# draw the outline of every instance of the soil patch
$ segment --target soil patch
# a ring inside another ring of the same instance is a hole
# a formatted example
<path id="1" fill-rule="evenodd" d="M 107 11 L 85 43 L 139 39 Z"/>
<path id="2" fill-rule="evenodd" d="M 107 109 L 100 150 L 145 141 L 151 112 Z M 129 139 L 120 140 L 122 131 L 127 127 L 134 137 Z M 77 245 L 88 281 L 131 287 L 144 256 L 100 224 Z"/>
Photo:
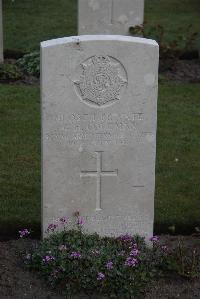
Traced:
<path id="1" fill-rule="evenodd" d="M 165 76 L 168 80 L 171 80 L 179 82 L 198 83 L 200 83 L 200 62 L 199 58 L 194 60 L 164 60 L 160 61 L 160 74 Z"/>
<path id="2" fill-rule="evenodd" d="M 44 299 L 61 299 L 65 298 L 63 295 L 49 289 L 43 280 L 36 274 L 25 269 L 20 255 L 26 250 L 28 252 L 33 244 L 39 242 L 36 240 L 23 240 L 13 240 L 6 242 L 0 242 L 0 298 L 3 299 L 9 298 L 18 299 L 26 298 L 31 299 L 39 298 Z M 188 280 L 175 276 L 177 277 L 164 278 L 160 279 L 153 284 L 144 297 L 144 299 L 169 298 L 167 299 L 177 298 L 186 299 L 195 298 L 199 298 L 200 290 L 200 280 Z M 200 251 L 200 240 L 198 236 L 184 236 L 183 239 L 187 246 L 198 248 Z M 162 242 L 168 244 L 173 247 L 179 241 L 177 236 L 162 235 L 161 238 Z M 80 295 L 72 299 L 86 299 L 90 297 L 84 295 Z M 97 295 L 91 299 L 99 299 L 101 298 Z"/>

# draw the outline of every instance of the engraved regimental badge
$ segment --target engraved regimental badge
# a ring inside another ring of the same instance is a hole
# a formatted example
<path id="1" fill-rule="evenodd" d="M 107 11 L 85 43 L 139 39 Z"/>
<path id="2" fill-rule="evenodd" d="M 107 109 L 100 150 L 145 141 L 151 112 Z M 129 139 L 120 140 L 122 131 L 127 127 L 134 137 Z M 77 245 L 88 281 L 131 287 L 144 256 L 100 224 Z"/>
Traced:
<path id="1" fill-rule="evenodd" d="M 85 60 L 81 65 L 81 70 L 82 72 L 78 81 L 74 82 L 78 93 L 82 100 L 87 104 L 99 107 L 114 103 L 115 102 L 120 100 L 120 97 L 123 90 L 127 85 L 128 80 L 126 71 L 123 65 L 119 61 L 112 57 L 108 56 L 93 56 Z"/>

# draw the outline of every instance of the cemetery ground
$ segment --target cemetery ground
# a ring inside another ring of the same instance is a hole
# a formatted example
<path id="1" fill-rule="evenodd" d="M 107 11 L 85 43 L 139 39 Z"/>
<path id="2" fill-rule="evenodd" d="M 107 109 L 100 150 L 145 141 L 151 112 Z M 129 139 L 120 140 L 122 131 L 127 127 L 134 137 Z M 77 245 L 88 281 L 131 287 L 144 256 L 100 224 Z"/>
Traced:
<path id="1" fill-rule="evenodd" d="M 0 249 L 1 279 L 0 287 L 3 298 L 64 298 L 62 295 L 48 289 L 43 281 L 34 274 L 25 270 L 20 255 L 24 250 L 29 249 L 33 241 L 15 240 L 18 236 L 18 230 L 23 227 L 31 228 L 33 237 L 39 238 L 40 234 L 40 123 L 40 98 L 38 86 L 30 86 L 20 83 L 19 85 L 13 84 L 1 84 L 1 90 L 0 101 L 1 121 L 0 125 L 3 130 L 1 149 L 2 164 L 0 189 L 1 193 L 1 221 L 0 225 L 1 235 Z M 173 235 L 174 233 L 191 234 L 183 239 L 189 248 L 200 250 L 199 237 L 199 179 L 199 123 L 198 119 L 200 86 L 196 84 L 187 84 L 165 81 L 162 78 L 159 89 L 157 154 L 156 175 L 155 221 L 155 233 L 172 233 L 172 235 L 162 235 L 161 239 L 170 245 L 178 242 L 179 236 Z M 198 298 L 200 289 L 199 281 L 195 279 L 189 280 L 180 276 L 175 276 L 162 278 L 149 289 L 144 298 Z M 7 238 L 12 240 L 6 242 Z"/>
<path id="2" fill-rule="evenodd" d="M 11 240 L 8 242 L 0 242 L 0 283 L 1 299 L 13 298 L 14 299 L 26 299 L 24 298 L 33 299 L 37 298 L 46 299 L 63 299 L 67 297 L 51 289 L 45 284 L 45 280 L 37 275 L 36 273 L 27 271 L 22 262 L 21 253 L 25 250 L 29 250 L 33 243 L 37 245 L 38 240 L 19 240 L 17 241 Z M 161 278 L 150 285 L 147 285 L 146 295 L 145 291 L 141 298 L 146 299 L 162 299 L 166 298 L 171 299 L 179 298 L 184 299 L 190 299 L 199 298 L 200 286 L 198 279 L 189 279 L 176 275 L 169 275 L 171 276 Z M 197 238 L 184 237 L 184 242 L 188 248 L 200 248 L 200 245 Z M 166 242 L 169 246 L 173 246 L 177 245 L 177 237 L 166 235 L 161 237 L 161 242 Z M 66 298 L 73 299 L 109 299 L 106 297 L 101 297 L 97 295 L 89 297 L 85 295 L 72 296 Z"/>
<path id="3" fill-rule="evenodd" d="M 17 240 L 18 230 L 23 227 L 32 228 L 32 238 L 39 239 L 41 222 L 40 165 L 40 98 L 38 82 L 36 78 L 28 76 L 29 83 L 33 85 L 24 84 L 23 80 L 9 84 L 0 84 L 0 114 L 1 140 L 0 153 L 1 157 L 0 200 L 0 263 L 0 284 L 1 298 L 63 298 L 60 294 L 50 291 L 38 277 L 24 269 L 20 259 L 20 252 L 29 247 L 32 241 Z M 200 130 L 199 117 L 200 105 L 199 101 L 200 89 L 198 74 L 199 74 L 199 60 L 191 61 L 176 60 L 177 65 L 183 64 L 177 73 L 173 67 L 160 77 L 159 89 L 156 176 L 155 211 L 155 233 L 164 234 L 161 238 L 170 244 L 177 243 L 179 233 L 189 235 L 184 238 L 188 247 L 199 249 L 200 217 L 199 201 L 200 187 L 199 183 L 200 169 L 200 159 L 199 134 Z M 37 50 L 39 41 L 63 36 L 76 34 L 76 1 L 69 1 L 61 0 L 58 6 L 54 0 L 48 0 L 48 11 L 45 1 L 38 0 L 32 1 L 21 0 L 21 1 L 5 1 L 5 48 L 9 58 L 15 53 L 20 56 L 24 53 Z M 182 28 L 183 40 L 186 35 L 188 24 L 192 24 L 192 31 L 198 31 L 199 25 L 199 5 L 198 0 L 160 0 L 158 5 L 158 0 L 146 0 L 146 11 L 147 29 L 160 23 L 164 28 L 167 40 L 177 39 L 179 34 L 179 28 Z M 145 298 L 198 298 L 200 291 L 199 281 L 186 279 L 176 275 L 176 276 L 159 280 L 147 294 Z M 200 44 L 199 38 L 197 39 L 197 48 Z M 23 9 L 23 18 L 20 17 Z M 31 22 L 32 26 L 26 27 Z M 67 32 L 63 29 L 67 27 Z"/>

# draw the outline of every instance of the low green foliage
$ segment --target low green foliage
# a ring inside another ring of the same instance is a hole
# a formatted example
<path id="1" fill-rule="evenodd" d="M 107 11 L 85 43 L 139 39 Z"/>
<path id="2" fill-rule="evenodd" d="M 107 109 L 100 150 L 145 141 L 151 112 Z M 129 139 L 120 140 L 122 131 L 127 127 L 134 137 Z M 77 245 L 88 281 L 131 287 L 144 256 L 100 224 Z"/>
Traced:
<path id="1" fill-rule="evenodd" d="M 68 295 L 83 293 L 91 295 L 98 294 L 106 295 L 110 298 L 141 298 L 145 289 L 152 279 L 158 276 L 161 272 L 167 256 L 166 247 L 159 245 L 157 236 L 151 239 L 155 246 L 152 249 L 147 247 L 143 239 L 137 236 L 124 235 L 117 238 L 105 237 L 101 237 L 96 234 L 85 234 L 82 228 L 82 224 L 76 224 L 77 228 L 70 230 L 66 230 L 67 226 L 60 232 L 56 232 L 57 225 L 50 224 L 49 229 L 52 233 L 39 244 L 38 248 L 34 249 L 31 253 L 26 254 L 25 259 L 26 265 L 31 269 L 37 270 L 51 286 L 57 289 L 62 290 Z M 79 219 L 76 223 L 81 223 Z"/>
<path id="2" fill-rule="evenodd" d="M 24 56 L 17 61 L 17 63 L 22 70 L 26 73 L 33 76 L 39 77 L 40 75 L 40 55 L 39 51 L 36 51 L 29 54 L 24 55 Z"/>
<path id="3" fill-rule="evenodd" d="M 166 31 L 165 27 L 159 24 L 158 24 L 154 26 L 147 26 L 147 24 L 141 25 L 143 26 L 130 27 L 129 32 L 130 30 L 130 34 L 135 35 L 141 35 L 146 38 L 149 38 L 154 39 L 158 42 L 159 46 L 159 54 L 161 59 L 176 59 L 184 55 L 188 52 L 192 54 L 189 55 L 193 55 L 193 58 L 198 58 L 198 49 L 194 48 L 197 47 L 198 32 L 192 31 L 192 27 L 193 26 L 189 25 L 185 33 L 183 33 L 177 36 L 176 39 L 170 40 L 169 41 L 166 37 Z M 180 32 L 185 32 L 181 29 L 180 27 Z"/>
<path id="4" fill-rule="evenodd" d="M 69 220 L 65 217 L 56 220 L 48 226 L 46 233 L 48 236 L 29 252 L 24 253 L 24 263 L 29 269 L 37 271 L 45 280 L 52 287 L 64 293 L 68 296 L 83 293 L 96 298 L 95 294 L 105 295 L 109 298 L 125 298 L 129 299 L 144 298 L 145 292 L 153 280 L 170 275 L 183 276 L 190 279 L 195 279 L 200 277 L 200 254 L 198 250 L 200 244 L 194 244 L 189 247 L 184 245 L 180 238 L 177 245 L 162 244 L 158 236 L 152 236 L 149 239 L 153 246 L 147 246 L 143 238 L 126 234 L 116 238 L 112 237 L 100 237 L 97 233 L 93 234 L 87 234 L 84 230 L 85 219 L 80 217 L 79 212 L 75 212 L 74 219 Z M 26 238 L 31 234 L 28 229 L 19 230 L 20 238 Z"/>
<path id="5" fill-rule="evenodd" d="M 168 270 L 173 271 L 186 278 L 200 278 L 200 250 L 199 252 L 200 244 L 200 239 L 199 241 L 196 247 L 197 248 L 189 248 L 186 246 L 181 238 L 179 238 L 178 247 L 174 248 L 173 252 L 169 255 L 168 260 Z"/>
<path id="6" fill-rule="evenodd" d="M 23 75 L 19 68 L 14 64 L 0 64 L 0 82 L 16 81 L 22 79 L 23 77 Z"/>

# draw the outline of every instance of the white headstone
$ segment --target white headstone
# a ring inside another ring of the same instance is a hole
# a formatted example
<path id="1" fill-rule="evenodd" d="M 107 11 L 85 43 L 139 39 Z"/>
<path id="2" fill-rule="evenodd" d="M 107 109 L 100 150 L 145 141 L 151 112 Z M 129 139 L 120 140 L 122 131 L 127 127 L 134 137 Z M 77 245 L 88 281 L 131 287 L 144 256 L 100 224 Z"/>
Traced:
<path id="1" fill-rule="evenodd" d="M 129 35 L 129 28 L 137 26 L 143 24 L 144 12 L 144 0 L 79 0 L 78 26 L 79 35 L 86 34 L 114 34 Z"/>
<path id="2" fill-rule="evenodd" d="M 127 233 L 143 235 L 147 237 L 153 234 L 154 206 L 155 156 L 156 150 L 157 83 L 158 71 L 158 46 L 155 41 L 139 38 L 106 35 L 108 36 L 85 36 L 64 38 L 48 41 L 41 43 L 42 69 L 42 99 L 43 187 L 43 230 L 55 219 L 65 215 L 71 218 L 74 212 L 79 210 L 81 215 L 86 221 L 85 228 L 90 232 L 96 232 L 102 235 L 119 235 Z"/>
<path id="3" fill-rule="evenodd" d="M 3 61 L 3 24 L 2 9 L 2 0 L 0 0 L 0 63 L 4 62 Z"/>

